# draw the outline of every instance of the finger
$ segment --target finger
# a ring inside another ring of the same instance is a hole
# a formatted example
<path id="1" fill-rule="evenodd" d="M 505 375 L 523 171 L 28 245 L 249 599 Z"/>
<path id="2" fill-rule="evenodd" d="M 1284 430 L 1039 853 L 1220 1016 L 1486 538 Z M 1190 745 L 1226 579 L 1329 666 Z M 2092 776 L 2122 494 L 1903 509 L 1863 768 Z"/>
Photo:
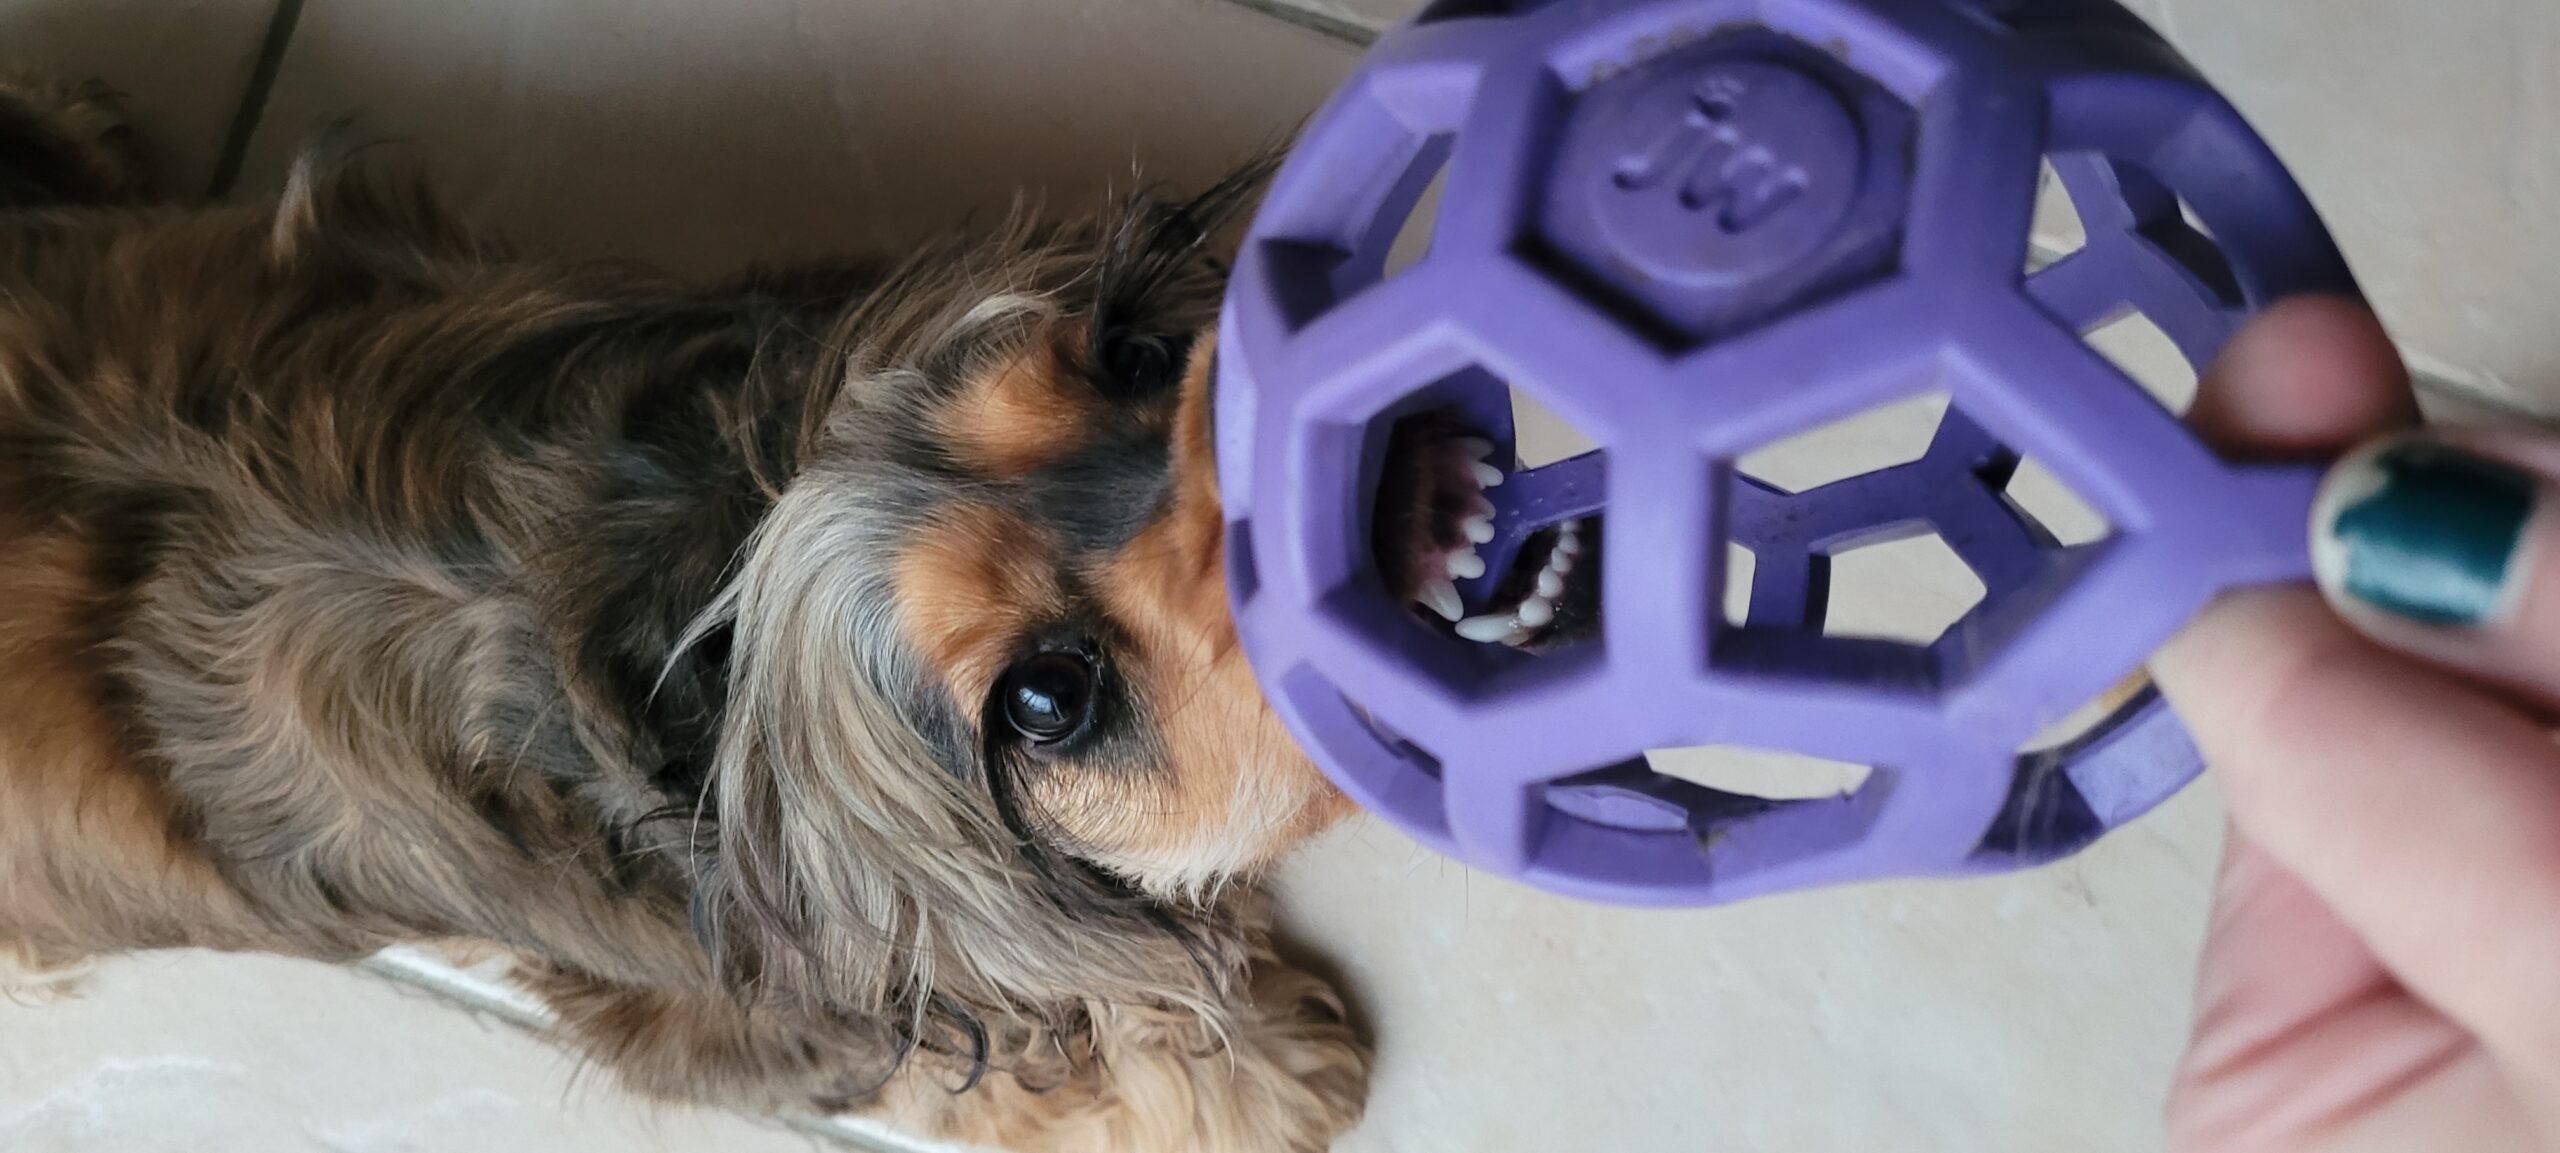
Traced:
<path id="1" fill-rule="evenodd" d="M 2324 902 L 2236 829 L 2228 840 L 2197 989 L 2198 1018 L 2192 1043 L 2176 1075 L 2168 1110 L 2174 1147 L 2183 1150 L 2298 1149 L 2346 1144 L 2315 1140 L 2365 1129 L 2416 1081 L 2444 1069 L 2451 1054 L 2474 1047 L 2468 1035 L 2440 1014 L 2413 999 Z"/>
<path id="2" fill-rule="evenodd" d="M 2304 297 L 2276 303 L 2242 330 L 2205 374 L 2187 420 L 2204 437 L 2229 455 L 2253 458 L 2328 457 L 2384 431 L 2415 424 L 2418 415 L 2407 372 L 2382 325 L 2364 305 L 2336 298 Z"/>
<path id="3" fill-rule="evenodd" d="M 2560 472 L 2560 444 L 2514 434 L 2476 432 L 2441 438 L 2412 436 L 2379 442 L 2355 453 L 2333 469 L 2314 510 L 2313 558 L 2321 589 L 2336 610 L 2368 635 L 2392 647 L 2498 684 L 2547 708 L 2560 707 L 2560 563 L 2560 499 L 2553 499 Z"/>
<path id="4" fill-rule="evenodd" d="M 2548 996 L 2550 957 L 2560 956 L 2560 749 L 2522 712 L 2448 673 L 2372 644 L 2302 589 L 2248 591 L 2219 601 L 2160 653 L 2154 667 L 2163 690 L 2187 723 L 2228 797 L 2234 823 L 2321 899 L 2405 985 L 2547 1085 L 2560 1082 L 2560 1004 Z"/>
<path id="5" fill-rule="evenodd" d="M 2541 1066 L 2560 1065 L 2560 1023 L 2547 1003 L 2514 1004 L 2521 991 L 2541 989 L 2546 960 L 2560 945 L 2560 756 L 2531 720 L 2450 675 L 2368 643 L 2307 589 L 2266 589 L 2225 597 L 2157 654 L 2153 674 L 2200 744 L 2230 799 L 2234 822 L 2330 907 L 2404 983 L 2480 1034 L 2535 1053 Z M 2206 376 L 2191 417 L 2200 431 L 2233 456 L 2299 456 L 2333 452 L 2415 420 L 2407 374 L 2378 322 L 2356 303 L 2314 299 L 2278 304 L 2242 331 Z"/>

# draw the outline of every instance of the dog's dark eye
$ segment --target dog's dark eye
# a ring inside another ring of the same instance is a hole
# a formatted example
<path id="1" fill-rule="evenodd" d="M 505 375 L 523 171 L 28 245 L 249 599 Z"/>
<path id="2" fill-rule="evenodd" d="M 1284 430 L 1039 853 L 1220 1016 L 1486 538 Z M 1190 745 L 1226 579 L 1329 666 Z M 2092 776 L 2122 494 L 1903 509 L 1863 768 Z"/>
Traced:
<path id="1" fill-rule="evenodd" d="M 1129 395 L 1139 396 L 1160 392 L 1174 385 L 1184 365 L 1191 343 L 1188 338 L 1171 338 L 1120 331 L 1106 334 L 1100 350 L 1100 366 L 1109 386 Z"/>
<path id="2" fill-rule="evenodd" d="M 1016 663 L 1004 675 L 998 691 L 1005 720 L 1020 736 L 1037 745 L 1051 744 L 1072 736 L 1083 727 L 1093 707 L 1094 671 L 1090 659 L 1073 652 L 1045 652 Z"/>

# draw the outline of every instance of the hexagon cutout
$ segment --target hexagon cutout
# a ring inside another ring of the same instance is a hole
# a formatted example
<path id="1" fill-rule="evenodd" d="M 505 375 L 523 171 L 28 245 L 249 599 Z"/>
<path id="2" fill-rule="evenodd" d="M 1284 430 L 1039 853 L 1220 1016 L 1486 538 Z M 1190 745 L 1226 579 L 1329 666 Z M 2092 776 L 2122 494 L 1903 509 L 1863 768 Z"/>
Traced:
<path id="1" fill-rule="evenodd" d="M 1301 666 L 1279 680 L 1276 704 L 1294 714 L 1300 731 L 1306 734 L 1325 763 L 1334 768 L 1337 782 L 1365 807 L 1386 812 L 1418 830 L 1445 830 L 1444 772 L 1442 762 L 1416 742 L 1398 733 L 1312 668 Z"/>
<path id="2" fill-rule="evenodd" d="M 1488 371 L 1474 367 L 1442 377 L 1373 417 L 1358 431 L 1364 562 L 1350 584 L 1327 599 L 1343 627 L 1397 629 L 1397 647 L 1424 655 L 1421 673 L 1448 678 L 1460 697 L 1488 694 L 1505 678 L 1541 678 L 1541 668 L 1577 651 L 1596 659 L 1600 636 L 1601 483 L 1606 458 L 1591 437 Z M 1552 486 L 1580 493 L 1586 510 L 1553 501 L 1528 502 L 1536 514 L 1490 499 L 1509 485 L 1516 491 Z"/>
<path id="3" fill-rule="evenodd" d="M 1885 641 L 1924 647 L 1936 642 L 1982 603 L 1987 591 L 1982 581 L 1935 531 L 1855 548 L 1826 558 L 1828 595 L 1823 622 L 1824 636 Z"/>
<path id="4" fill-rule="evenodd" d="M 2034 458 L 2022 458 L 2001 491 L 2015 513 L 2052 538 L 2056 546 L 2068 548 L 2090 545 L 2107 539 L 2113 531 L 2105 516 L 2072 491 L 2052 470 Z"/>
<path id="5" fill-rule="evenodd" d="M 1667 49 L 1638 68 L 1594 68 L 1563 95 L 1556 131 L 1535 133 L 1533 146 L 1547 151 L 1520 169 L 1548 174 L 1528 206 L 1512 250 L 1524 261 L 1669 352 L 1736 336 L 1785 315 L 1890 277 L 1897 269 L 1920 121 L 1908 104 L 1823 49 L 1764 27 L 1731 29 Z"/>
<path id="6" fill-rule="evenodd" d="M 1791 494 L 1808 492 L 1853 477 L 1918 461 L 1927 452 L 1950 402 L 1946 392 L 1935 391 L 1854 414 L 1760 448 L 1741 456 L 1735 466 L 1744 475 Z"/>
<path id="7" fill-rule="evenodd" d="M 2198 358 L 2210 355 L 2235 325 L 2242 296 L 2229 260 L 2190 204 L 2137 165 L 2090 153 L 2063 153 L 2046 159 L 2026 280 L 2028 295 L 2173 413 L 2184 413 L 2195 397 Z"/>
<path id="8" fill-rule="evenodd" d="M 2149 689 L 2151 682 L 2147 672 L 2138 671 L 2099 695 L 2049 722 L 2019 748 L 2022 758 L 2052 754 L 2094 734 L 2127 704 Z"/>
<path id="9" fill-rule="evenodd" d="M 1716 791 L 1774 801 L 1820 799 L 1854 794 L 1874 772 L 1869 766 L 1792 753 L 1773 752 L 1727 745 L 1647 750 L 1648 767 L 1657 774 Z"/>
<path id="10" fill-rule="evenodd" d="M 1891 775 L 1868 767 L 1780 751 L 1729 745 L 1647 751 L 1640 760 L 1551 782 L 1543 790 L 1547 807 L 1570 818 L 1622 833 L 1682 835 L 1693 839 L 1693 850 L 1702 857 L 1712 853 L 1720 840 L 1759 820 L 1831 816 L 1838 842 L 1852 841 L 1874 814 L 1871 807 L 1858 804 L 1864 791 Z"/>
<path id="11" fill-rule="evenodd" d="M 1396 222 L 1396 231 L 1388 250 L 1383 270 L 1383 278 L 1391 279 L 1428 256 L 1436 225 L 1440 202 L 1445 193 L 1448 168 L 1443 158 L 1428 165 L 1430 172 L 1428 179 L 1411 207 Z M 1378 227 L 1383 228 L 1388 221 L 1382 219 Z"/>
<path id="12" fill-rule="evenodd" d="M 1741 628 L 1748 620 L 1758 558 L 1748 547 L 1727 541 L 1724 560 L 1722 618 L 1729 628 Z"/>
<path id="13" fill-rule="evenodd" d="M 1376 154 L 1334 158 L 1344 167 L 1376 174 L 1345 210 L 1329 201 L 1315 202 L 1330 214 L 1300 220 L 1278 211 L 1267 224 L 1275 233 L 1258 242 L 1273 300 L 1289 327 L 1301 328 L 1415 263 L 1427 252 L 1442 174 L 1456 139 L 1453 131 L 1416 131 L 1376 101 L 1357 90 L 1344 92 L 1338 116 L 1366 122 L 1371 132 L 1335 132 L 1333 140 L 1362 142 Z"/>
<path id="14" fill-rule="evenodd" d="M 2136 308 L 2083 333 L 2086 343 L 2173 413 L 2184 414 L 2192 406 L 2199 384 L 2199 373 L 2180 348 L 2150 316 Z"/>
<path id="15" fill-rule="evenodd" d="M 2087 241 L 2086 227 L 2070 194 L 2049 158 L 2039 163 L 2037 196 L 2033 220 L 2033 229 L 2026 271 L 2032 275 L 2083 249 Z"/>
<path id="16" fill-rule="evenodd" d="M 2013 761 L 2014 775 L 2005 807 L 1972 855 L 1976 862 L 2006 869 L 2052 860 L 2075 852 L 2103 834 L 2106 828 L 2174 791 L 2183 776 L 2175 753 L 2151 747 L 2137 737 L 2128 747 L 2141 763 L 2133 781 L 2111 781 L 2080 776 L 2074 765 L 2086 760 L 2097 746 L 2122 733 L 2145 713 L 2166 713 L 2146 673 L 2137 671 L 2092 699 L 2053 720 L 2021 746 Z M 2201 768 L 2191 762 L 2184 771 Z"/>
<path id="17" fill-rule="evenodd" d="M 2104 518 L 2049 471 L 2022 458 L 1937 392 L 1868 409 L 1739 458 L 1723 482 L 1723 592 L 1709 646 L 1710 664 L 1728 671 L 1869 685 L 1886 692 L 1936 694 L 1964 683 L 2103 549 L 2111 531 Z"/>

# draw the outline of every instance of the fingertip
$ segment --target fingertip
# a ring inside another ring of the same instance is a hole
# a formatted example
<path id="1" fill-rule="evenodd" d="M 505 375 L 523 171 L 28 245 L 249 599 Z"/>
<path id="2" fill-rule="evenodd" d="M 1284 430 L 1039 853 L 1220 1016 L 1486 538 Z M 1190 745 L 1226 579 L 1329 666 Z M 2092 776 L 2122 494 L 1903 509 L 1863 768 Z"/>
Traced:
<path id="1" fill-rule="evenodd" d="M 2203 379 L 2189 419 L 2202 435 L 2225 451 L 2247 457 L 2276 458 L 2328 455 L 2375 434 L 2415 424 L 2418 416 L 2407 370 L 2378 318 L 2363 303 L 2335 297 L 2303 297 L 2282 301 L 2264 311 L 2236 335 Z"/>

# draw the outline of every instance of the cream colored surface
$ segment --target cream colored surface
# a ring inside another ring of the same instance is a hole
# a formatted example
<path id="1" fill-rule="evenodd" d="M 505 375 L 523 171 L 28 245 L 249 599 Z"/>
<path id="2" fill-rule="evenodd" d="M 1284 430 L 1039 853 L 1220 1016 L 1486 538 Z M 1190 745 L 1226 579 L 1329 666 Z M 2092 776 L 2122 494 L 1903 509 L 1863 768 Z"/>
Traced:
<path id="1" fill-rule="evenodd" d="M 1004 210 L 1018 191 L 1076 207 L 1145 179 L 1194 188 L 1287 137 L 1352 63 L 1343 45 L 1212 0 L 757 0 L 704 4 L 667 0 L 311 0 L 252 150 L 251 185 L 273 185 L 292 151 L 329 123 L 355 116 L 360 135 L 391 138 L 425 160 L 463 207 L 556 252 L 637 257 L 702 270 L 895 243 Z"/>
<path id="2" fill-rule="evenodd" d="M 1337 966 L 1377 1029 L 1382 1055 L 1371 1119 L 1344 1144 L 1360 1153 L 1610 1150 L 1614 1153 L 2134 1153 L 2159 1148 L 2158 1102 L 2181 1036 L 2220 824 L 2214 796 L 2199 789 L 2079 860 L 2025 877 L 1814 894 L 1707 913 L 1637 913 L 1567 905 L 1436 859 L 1373 821 L 1344 828 L 1287 868 L 1281 885 L 1291 930 Z M 663 0 L 311 0 L 245 177 L 271 187 L 296 139 L 342 115 L 425 155 L 471 211 L 546 251 L 665 259 L 692 268 L 910 237 L 1031 185 L 1074 199 L 1147 172 L 1193 183 L 1288 130 L 1351 65 L 1351 48 L 1217 0 L 750 0 L 712 5 Z M 503 992 L 412 958 L 394 968 L 485 1007 L 471 1014 L 362 973 L 266 959 L 178 955 L 114 963 L 78 1001 L 0 1007 L 0 1149 L 55 1153 L 445 1153 L 796 1149 L 812 1139 L 758 1121 L 639 1105 L 522 1032 Z M 2455 11 L 2375 0 L 2166 0 L 2150 8 L 2298 164 L 2406 340 L 2490 400 L 2560 408 L 2560 348 L 2547 337 L 2560 234 L 2543 207 L 2560 189 L 2560 94 L 2549 89 L 2560 9 L 2536 0 L 2478 0 Z M 0 0 L 0 55 L 47 70 L 96 71 L 135 92 L 145 130 L 188 182 L 210 171 L 267 10 L 261 1 Z M 1927 427 L 1917 409 L 1792 461 L 1811 468 L 1860 439 L 1907 440 Z M 1406 0 L 1334 0 L 1329 17 L 1391 19 Z M 1947 579 L 1913 578 L 1902 612 L 1962 595 Z M 2109 343 L 2165 381 L 2159 350 L 2127 332 Z M 2435 402 L 2459 419 L 2503 419 L 2477 396 Z"/>
<path id="3" fill-rule="evenodd" d="M 816 1148 L 813 1140 L 759 1120 L 637 1104 L 559 1051 L 515 1029 L 357 971 L 268 958 L 175 954 L 120 960 L 98 975 L 83 996 L 50 1006 L 0 1005 L 0 1148 L 16 1153 L 667 1153 L 788 1153 Z"/>

